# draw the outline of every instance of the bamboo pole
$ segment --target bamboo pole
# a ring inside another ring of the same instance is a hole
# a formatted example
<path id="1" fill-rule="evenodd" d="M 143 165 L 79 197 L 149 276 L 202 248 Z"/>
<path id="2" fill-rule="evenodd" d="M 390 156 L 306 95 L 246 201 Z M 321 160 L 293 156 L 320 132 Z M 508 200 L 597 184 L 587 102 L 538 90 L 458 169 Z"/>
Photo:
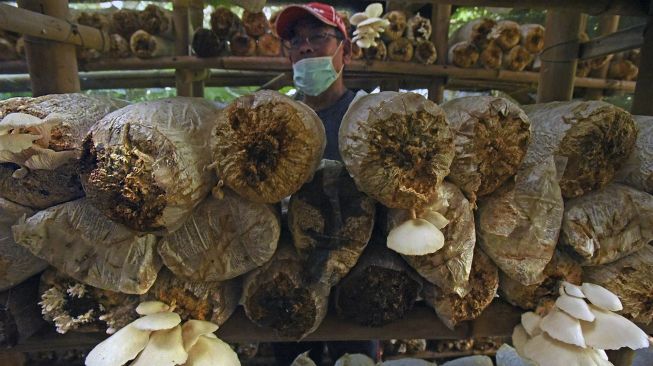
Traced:
<path id="1" fill-rule="evenodd" d="M 30 36 L 25 36 L 25 48 L 28 67 L 30 74 L 32 94 L 36 96 L 51 94 L 77 92 L 80 88 L 75 45 L 44 40 Z M 19 0 L 18 5 L 24 9 L 58 18 L 65 19 L 68 14 L 68 0 Z"/>
<path id="2" fill-rule="evenodd" d="M 191 0 L 189 6 L 190 23 L 192 28 L 192 34 L 194 34 L 197 29 L 202 28 L 203 24 L 203 12 L 204 4 L 203 0 Z M 204 97 L 204 88 L 205 84 L 203 80 L 193 81 L 192 88 L 192 95 L 195 97 Z"/>
<path id="3" fill-rule="evenodd" d="M 429 2 L 433 4 L 448 4 L 460 6 L 477 6 L 481 5 L 487 7 L 525 8 L 542 9 L 549 9 L 557 11 L 574 11 L 586 13 L 592 15 L 601 15 L 612 14 L 638 16 L 646 16 L 652 9 L 649 1 L 619 0 L 549 0 L 545 1 L 539 0 L 487 0 L 483 1 L 475 0 L 430 0 Z M 424 0 L 403 0 L 406 4 L 419 3 L 424 3 Z"/>
<path id="4" fill-rule="evenodd" d="M 608 15 L 600 17 L 599 21 L 598 30 L 600 35 L 607 35 L 616 32 L 619 24 L 620 16 L 616 15 L 606 16 Z M 609 63 L 600 68 L 591 71 L 589 76 L 595 78 L 606 78 L 608 71 L 609 67 Z M 593 89 L 587 91 L 586 98 L 592 100 L 600 100 L 603 96 L 603 90 L 599 89 Z"/>
<path id="5" fill-rule="evenodd" d="M 173 0 L 173 15 L 175 26 L 175 54 L 179 56 L 185 56 L 189 55 L 190 34 L 189 3 L 189 0 Z M 183 68 L 177 68 L 176 73 L 176 88 L 178 96 L 192 96 L 192 91 L 193 91 L 191 70 Z"/>
<path id="6" fill-rule="evenodd" d="M 651 102 L 653 99 L 653 15 L 648 17 L 647 26 L 644 35 L 644 44 L 641 50 L 641 55 L 639 67 L 639 71 L 633 104 L 632 111 L 633 114 L 644 115 L 653 115 L 653 103 Z"/>
<path id="7" fill-rule="evenodd" d="M 455 78 L 463 80 L 477 80 L 519 83 L 537 85 L 539 78 L 539 73 L 526 71 L 518 72 L 504 70 L 464 69 L 449 65 L 427 65 L 399 62 L 386 62 L 369 64 L 363 60 L 355 60 L 350 63 L 345 71 L 345 78 L 367 75 L 368 77 L 383 78 L 397 77 L 402 78 L 420 78 L 430 82 L 434 77 L 442 77 Z M 191 56 L 180 56 L 178 57 L 165 57 L 147 60 L 134 58 L 124 59 L 100 60 L 84 65 L 83 71 L 132 70 L 150 70 L 184 68 L 196 70 L 201 69 L 212 69 L 254 71 L 267 71 L 276 73 L 283 72 L 291 72 L 292 68 L 289 59 L 282 57 L 238 57 L 234 56 L 210 58 L 199 58 Z M 575 87 L 596 88 L 631 91 L 635 89 L 635 82 L 618 80 L 586 78 L 575 78 Z M 11 62 L 7 68 L 2 67 L 6 64 L 0 63 L 0 73 L 15 73 L 26 72 L 26 68 L 19 63 Z"/>
<path id="8" fill-rule="evenodd" d="M 170 87 L 175 85 L 174 70 L 149 70 L 145 71 L 116 71 L 82 72 L 80 76 L 82 89 Z M 432 85 L 435 77 L 424 75 L 396 74 L 347 70 L 345 74 L 345 83 L 350 88 L 358 89 L 378 86 L 379 80 L 397 84 L 402 88 L 409 89 L 427 88 Z M 536 73 L 529 72 L 526 76 L 514 81 L 510 78 L 494 79 L 473 78 L 460 76 L 448 78 L 446 88 L 454 90 L 485 90 L 492 89 L 505 90 L 511 93 L 537 89 L 538 76 Z M 207 86 L 260 86 L 263 81 L 270 80 L 280 73 L 276 71 L 270 71 L 263 69 L 252 71 L 213 69 L 209 77 L 205 82 Z M 621 90 L 628 92 L 634 92 L 636 82 L 586 78 L 575 78 L 576 87 Z M 30 91 L 29 75 L 24 74 L 23 75 L 0 75 L 0 92 L 15 92 Z M 290 76 L 274 82 L 274 88 L 292 85 L 292 78 Z M 201 73 L 204 69 L 196 69 L 193 73 Z M 292 75 L 288 69 L 285 75 Z"/>
<path id="9" fill-rule="evenodd" d="M 41 13 L 40 7 L 33 7 L 34 11 L 28 10 L 26 5 L 24 9 L 0 3 L 0 29 L 5 29 L 29 36 L 36 37 L 42 39 L 67 43 L 94 49 L 101 51 L 108 51 L 110 47 L 109 36 L 98 29 L 88 26 L 72 24 L 65 20 L 57 16 L 51 16 Z M 18 2 L 28 4 L 34 2 L 34 0 L 26 0 Z"/>
<path id="10" fill-rule="evenodd" d="M 538 103 L 560 100 L 570 100 L 572 96 L 577 62 L 578 44 L 578 38 L 581 22 L 581 13 L 572 11 L 548 10 L 546 17 L 546 28 L 544 49 L 541 55 L 541 66 L 537 96 Z"/>
<path id="11" fill-rule="evenodd" d="M 436 65 L 443 65 L 447 64 L 448 44 L 448 35 L 451 11 L 451 5 L 433 5 L 433 7 L 431 19 L 433 30 L 431 34 L 431 40 L 436 48 L 437 54 Z M 447 82 L 447 78 L 439 78 L 434 81 L 433 85 L 428 88 L 428 98 L 437 103 L 442 103 L 443 99 L 445 86 Z"/>

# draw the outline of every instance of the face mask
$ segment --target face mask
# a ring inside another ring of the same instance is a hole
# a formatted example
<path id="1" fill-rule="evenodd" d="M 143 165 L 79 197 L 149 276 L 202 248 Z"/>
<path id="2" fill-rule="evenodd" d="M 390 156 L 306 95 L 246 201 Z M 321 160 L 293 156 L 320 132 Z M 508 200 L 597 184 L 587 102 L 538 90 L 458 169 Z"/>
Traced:
<path id="1" fill-rule="evenodd" d="M 341 41 L 333 56 L 316 57 L 303 59 L 293 64 L 293 78 L 295 87 L 304 94 L 311 96 L 315 96 L 319 95 L 329 88 L 337 79 L 342 71 L 342 67 L 339 73 L 335 71 L 332 60 L 342 45 Z"/>

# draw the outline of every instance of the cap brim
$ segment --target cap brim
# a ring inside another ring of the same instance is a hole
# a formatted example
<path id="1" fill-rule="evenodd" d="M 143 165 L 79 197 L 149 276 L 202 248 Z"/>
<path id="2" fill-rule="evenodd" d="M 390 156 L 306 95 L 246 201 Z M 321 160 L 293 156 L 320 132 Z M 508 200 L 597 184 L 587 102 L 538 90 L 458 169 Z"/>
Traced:
<path id="1" fill-rule="evenodd" d="M 309 9 L 300 5 L 291 5 L 287 7 L 278 15 L 275 26 L 278 34 L 281 39 L 288 39 L 292 37 L 291 30 L 296 22 L 309 16 L 311 16 L 317 19 L 324 24 L 338 28 L 337 24 L 326 19 L 311 9 Z"/>

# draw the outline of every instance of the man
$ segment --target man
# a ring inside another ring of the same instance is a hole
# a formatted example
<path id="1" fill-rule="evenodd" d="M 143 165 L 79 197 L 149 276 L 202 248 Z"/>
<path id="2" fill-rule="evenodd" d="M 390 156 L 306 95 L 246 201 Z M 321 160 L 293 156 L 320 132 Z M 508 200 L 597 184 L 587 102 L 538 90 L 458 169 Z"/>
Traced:
<path id="1" fill-rule="evenodd" d="M 299 94 L 299 99 L 315 110 L 324 124 L 327 142 L 323 158 L 342 161 L 338 147 L 338 132 L 343 117 L 356 93 L 346 88 L 343 79 L 343 68 L 351 61 L 351 44 L 346 24 L 331 5 L 315 2 L 304 5 L 292 5 L 285 8 L 277 17 L 276 26 L 277 33 L 282 39 L 293 67 L 293 80 Z M 277 343 L 273 344 L 278 365 L 289 365 L 295 357 L 306 351 L 310 351 L 310 357 L 320 366 L 324 346 L 323 342 L 302 342 L 298 343 Z M 363 353 L 376 360 L 378 358 L 379 346 L 377 341 L 364 341 L 360 342 L 327 342 L 327 348 L 333 361 L 346 353 Z"/>
<path id="2" fill-rule="evenodd" d="M 354 97 L 355 93 L 345 87 L 343 79 L 343 68 L 351 61 L 351 44 L 345 23 L 332 6 L 321 3 L 314 2 L 304 5 L 292 5 L 285 8 L 277 17 L 276 29 L 283 42 L 293 66 L 293 79 L 301 100 L 313 109 L 323 121 L 326 133 L 327 143 L 324 155 L 324 159 L 341 160 L 338 148 L 338 132 L 342 118 Z"/>

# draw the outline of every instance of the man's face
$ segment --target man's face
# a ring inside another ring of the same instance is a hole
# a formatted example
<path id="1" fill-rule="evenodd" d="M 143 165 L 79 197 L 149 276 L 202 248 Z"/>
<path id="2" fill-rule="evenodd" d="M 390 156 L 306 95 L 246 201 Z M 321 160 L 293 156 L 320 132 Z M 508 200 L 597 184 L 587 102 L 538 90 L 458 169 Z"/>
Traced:
<path id="1" fill-rule="evenodd" d="M 349 63 L 351 54 L 349 45 L 347 40 L 342 40 L 338 38 L 336 29 L 325 24 L 308 21 L 300 21 L 293 27 L 293 39 L 297 45 L 289 49 L 289 58 L 293 64 L 300 60 L 307 58 L 329 56 L 333 56 L 333 63 L 336 71 L 341 70 L 344 65 Z M 308 43 L 307 38 L 314 41 Z M 337 48 L 342 41 L 342 47 Z"/>

